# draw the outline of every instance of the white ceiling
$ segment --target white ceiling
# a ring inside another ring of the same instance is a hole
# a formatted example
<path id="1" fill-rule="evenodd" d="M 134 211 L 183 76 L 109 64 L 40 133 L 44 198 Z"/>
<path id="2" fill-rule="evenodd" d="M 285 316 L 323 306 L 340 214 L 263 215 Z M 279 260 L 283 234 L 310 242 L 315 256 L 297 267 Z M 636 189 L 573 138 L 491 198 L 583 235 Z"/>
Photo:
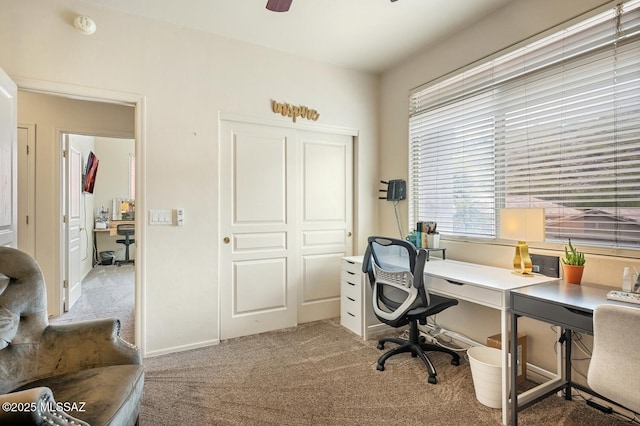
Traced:
<path id="1" fill-rule="evenodd" d="M 398 0 L 394 2 L 387 0 L 294 0 L 290 10 L 284 13 L 270 12 L 265 7 L 268 0 L 85 0 L 97 5 L 204 31 L 320 61 L 353 69 L 375 73 L 381 72 L 411 55 L 467 26 L 506 4 L 512 0 Z M 96 23 L 100 32 L 100 22 Z"/>

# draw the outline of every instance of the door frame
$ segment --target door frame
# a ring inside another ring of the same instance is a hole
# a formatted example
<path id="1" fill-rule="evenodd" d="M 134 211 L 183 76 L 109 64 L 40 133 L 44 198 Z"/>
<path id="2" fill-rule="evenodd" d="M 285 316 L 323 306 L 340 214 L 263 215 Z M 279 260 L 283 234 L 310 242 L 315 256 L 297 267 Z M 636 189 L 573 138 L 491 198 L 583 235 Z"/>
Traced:
<path id="1" fill-rule="evenodd" d="M 19 90 L 38 92 L 51 95 L 100 103 L 115 103 L 134 107 L 135 121 L 136 185 L 136 206 L 142 212 L 146 211 L 146 157 L 145 153 L 146 143 L 146 96 L 139 94 L 135 94 L 40 80 L 17 78 L 14 80 Z M 135 245 L 136 253 L 135 278 L 135 343 L 141 350 L 143 357 L 146 353 L 146 312 L 145 308 L 146 270 L 146 249 L 145 216 L 141 214 L 135 225 L 136 238 L 140 243 Z M 54 166 L 58 169 L 56 175 L 59 181 L 56 186 L 58 193 L 55 198 L 58 205 L 53 206 L 58 213 L 58 222 L 60 226 L 56 229 L 58 245 L 55 255 L 57 272 L 56 276 L 60 277 L 63 273 L 62 267 L 64 245 L 63 222 L 61 203 L 62 197 L 62 177 L 63 169 L 59 160 Z M 56 152 L 62 152 L 60 133 L 85 133 L 77 130 L 56 129 L 56 144 L 54 148 Z M 62 283 L 52 289 L 61 313 L 63 296 Z M 123 135 L 105 135 L 100 136 L 117 137 Z"/>

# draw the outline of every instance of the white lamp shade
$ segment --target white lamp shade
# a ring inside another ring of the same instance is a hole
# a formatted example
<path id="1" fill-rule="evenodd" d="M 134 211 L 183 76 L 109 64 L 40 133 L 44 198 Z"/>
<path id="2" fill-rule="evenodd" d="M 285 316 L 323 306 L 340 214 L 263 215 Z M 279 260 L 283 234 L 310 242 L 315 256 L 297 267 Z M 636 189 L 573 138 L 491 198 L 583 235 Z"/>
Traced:
<path id="1" fill-rule="evenodd" d="M 543 208 L 507 208 L 500 210 L 500 236 L 505 239 L 510 239 L 520 241 L 545 241 L 545 213 Z"/>

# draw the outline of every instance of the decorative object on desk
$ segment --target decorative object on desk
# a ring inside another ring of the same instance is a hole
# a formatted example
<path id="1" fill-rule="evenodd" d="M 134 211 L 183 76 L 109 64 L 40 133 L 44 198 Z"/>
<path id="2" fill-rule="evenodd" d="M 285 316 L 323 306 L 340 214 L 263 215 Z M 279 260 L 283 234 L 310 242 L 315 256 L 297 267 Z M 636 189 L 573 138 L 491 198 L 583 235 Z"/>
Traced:
<path id="1" fill-rule="evenodd" d="M 585 261 L 584 253 L 576 250 L 569 238 L 568 246 L 565 246 L 565 257 L 561 259 L 563 264 L 564 276 L 565 282 L 572 284 L 580 284 L 582 277 L 586 260 Z"/>
<path id="2" fill-rule="evenodd" d="M 406 240 L 413 244 L 415 246 L 417 246 L 417 242 L 416 237 L 417 239 L 416 231 L 411 231 L 411 232 L 406 238 Z"/>
<path id="3" fill-rule="evenodd" d="M 417 222 L 416 227 L 416 246 L 420 248 L 439 248 L 439 234 L 437 231 L 437 222 L 433 221 L 428 221 L 424 222 Z"/>
<path id="4" fill-rule="evenodd" d="M 530 257 L 528 246 L 526 241 L 544 241 L 545 237 L 545 213 L 543 208 L 506 208 L 500 210 L 500 237 L 507 239 L 512 239 L 517 241 L 513 263 L 514 269 L 512 273 L 523 276 L 533 276 L 532 271 L 532 262 Z"/>

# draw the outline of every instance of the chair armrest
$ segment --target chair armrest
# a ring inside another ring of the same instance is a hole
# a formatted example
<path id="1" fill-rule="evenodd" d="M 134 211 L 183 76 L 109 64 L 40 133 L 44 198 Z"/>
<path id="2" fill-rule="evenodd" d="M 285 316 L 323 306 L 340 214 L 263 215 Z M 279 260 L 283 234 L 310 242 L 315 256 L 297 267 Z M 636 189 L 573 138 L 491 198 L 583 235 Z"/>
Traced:
<path id="1" fill-rule="evenodd" d="M 94 320 L 63 324 L 48 325 L 43 334 L 39 352 L 39 376 L 65 374 L 82 370 L 104 366 L 132 364 L 141 365 L 142 361 L 140 351 L 133 345 L 119 338 L 120 321 L 112 318 Z"/>
<path id="2" fill-rule="evenodd" d="M 17 426 L 26 425 L 45 425 L 74 426 L 78 425 L 83 426 L 90 426 L 85 422 L 75 418 L 58 409 L 64 407 L 60 403 L 56 403 L 50 389 L 46 387 L 38 387 L 17 392 L 0 395 L 0 424 Z"/>

